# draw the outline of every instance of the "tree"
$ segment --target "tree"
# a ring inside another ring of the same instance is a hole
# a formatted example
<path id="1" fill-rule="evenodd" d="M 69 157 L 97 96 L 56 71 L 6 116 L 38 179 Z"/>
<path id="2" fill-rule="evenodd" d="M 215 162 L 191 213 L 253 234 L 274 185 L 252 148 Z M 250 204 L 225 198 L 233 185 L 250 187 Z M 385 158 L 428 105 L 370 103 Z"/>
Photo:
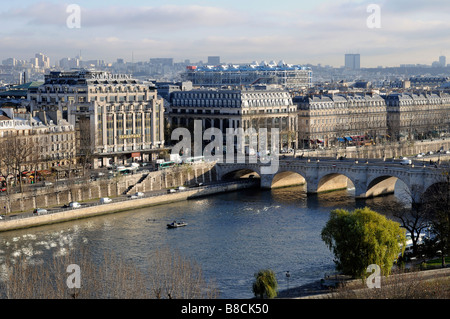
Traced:
<path id="1" fill-rule="evenodd" d="M 95 151 L 95 147 L 93 142 L 95 141 L 96 137 L 94 137 L 94 140 L 91 140 L 91 133 L 90 122 L 89 118 L 85 117 L 80 117 L 79 122 L 78 142 L 80 162 L 81 162 L 83 169 L 83 176 L 85 175 L 85 171 L 92 163 Z"/>
<path id="2" fill-rule="evenodd" d="M 264 297 L 270 298 L 274 298 L 277 294 L 277 290 L 278 286 L 275 273 L 272 270 L 269 269 L 265 270 L 261 270 L 254 274 L 255 278 L 255 282 L 253 284 L 252 289 L 255 296 L 259 295 L 262 300 Z"/>
<path id="3" fill-rule="evenodd" d="M 342 209 L 333 210 L 330 215 L 330 219 L 322 230 L 321 235 L 322 239 L 335 256 L 335 260 L 337 270 L 358 279 L 367 275 L 366 270 L 369 265 L 374 264 L 378 265 L 384 275 L 388 275 L 399 253 L 403 253 L 406 245 L 405 230 L 401 228 L 399 223 L 389 220 L 384 216 L 367 208 L 357 209 L 352 212 Z"/>
<path id="4" fill-rule="evenodd" d="M 420 240 L 424 231 L 428 228 L 429 224 L 427 211 L 422 203 L 424 201 L 421 195 L 418 200 L 416 195 L 419 190 L 415 189 L 410 190 L 409 187 L 401 198 L 401 201 L 405 203 L 405 205 L 396 201 L 382 202 L 379 206 L 381 211 L 390 212 L 400 222 L 401 226 L 407 230 L 411 235 L 413 255 L 417 256 Z"/>
<path id="5" fill-rule="evenodd" d="M 18 179 L 18 183 L 20 187 L 20 192 L 23 193 L 22 176 L 22 172 L 24 171 L 27 164 L 29 165 L 32 160 L 31 159 L 38 151 L 33 142 L 28 136 L 19 136 L 16 134 L 12 134 L 4 138 L 1 143 L 1 150 L 8 150 L 2 153 L 0 160 L 1 164 L 9 174 L 14 174 L 15 178 Z"/>
<path id="6" fill-rule="evenodd" d="M 434 235 L 434 245 L 436 249 L 441 251 L 442 262 L 442 266 L 445 267 L 445 255 L 450 254 L 450 171 L 448 168 L 444 168 L 442 172 L 442 178 L 436 183 L 429 188 L 424 197 L 424 205 L 427 212 L 433 235 Z"/>

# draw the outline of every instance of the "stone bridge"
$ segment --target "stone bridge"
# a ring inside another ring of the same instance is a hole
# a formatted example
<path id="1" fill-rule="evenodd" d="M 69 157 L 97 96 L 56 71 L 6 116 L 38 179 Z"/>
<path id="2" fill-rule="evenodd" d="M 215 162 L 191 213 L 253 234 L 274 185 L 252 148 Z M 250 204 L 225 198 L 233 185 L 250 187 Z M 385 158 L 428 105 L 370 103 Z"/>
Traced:
<path id="1" fill-rule="evenodd" d="M 273 174 L 262 174 L 260 169 L 266 165 L 260 163 L 256 164 L 248 163 L 217 163 L 216 168 L 218 180 L 224 180 L 245 177 L 253 174 L 261 179 L 261 188 L 268 189 L 306 183 L 307 193 L 317 193 L 350 188 L 354 186 L 356 198 L 369 198 L 393 193 L 397 180 L 401 180 L 408 187 L 413 201 L 417 203 L 421 201 L 421 197 L 429 187 L 442 181 L 442 169 L 438 168 L 433 165 L 425 165 L 421 163 L 414 163 L 410 165 L 402 165 L 398 162 L 388 162 L 381 160 L 372 160 L 366 161 L 326 159 L 314 160 L 298 159 L 280 160 L 278 171 Z"/>

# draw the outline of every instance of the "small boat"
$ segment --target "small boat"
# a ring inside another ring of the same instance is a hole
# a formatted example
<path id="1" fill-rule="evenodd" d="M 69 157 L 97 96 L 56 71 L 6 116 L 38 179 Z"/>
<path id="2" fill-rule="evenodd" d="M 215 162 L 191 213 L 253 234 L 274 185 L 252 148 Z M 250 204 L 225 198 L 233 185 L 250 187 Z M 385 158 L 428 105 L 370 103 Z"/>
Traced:
<path id="1" fill-rule="evenodd" d="M 187 225 L 187 223 L 183 222 L 177 222 L 175 221 L 169 224 L 167 224 L 167 227 L 170 228 L 177 228 L 182 227 Z"/>

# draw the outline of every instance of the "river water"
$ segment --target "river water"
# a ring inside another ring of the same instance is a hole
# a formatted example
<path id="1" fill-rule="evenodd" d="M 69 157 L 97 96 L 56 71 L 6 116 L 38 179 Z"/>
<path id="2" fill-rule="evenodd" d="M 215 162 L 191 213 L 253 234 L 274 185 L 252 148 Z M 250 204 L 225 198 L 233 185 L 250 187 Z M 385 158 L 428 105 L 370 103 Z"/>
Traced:
<path id="1" fill-rule="evenodd" d="M 261 269 L 271 268 L 276 274 L 280 289 L 311 283 L 334 271 L 333 256 L 321 239 L 320 233 L 328 219 L 330 211 L 336 208 L 352 209 L 367 206 L 377 209 L 380 202 L 398 201 L 403 185 L 397 185 L 396 194 L 375 199 L 362 201 L 354 199 L 352 190 L 306 196 L 305 187 L 301 186 L 270 190 L 251 189 L 187 201 L 158 206 L 24 230 L 0 233 L 0 265 L 7 258 L 25 257 L 31 262 L 42 262 L 54 255 L 61 255 L 87 245 L 92 254 L 102 255 L 106 251 L 110 251 L 145 268 L 147 255 L 156 249 L 168 247 L 175 249 L 200 265 L 206 278 L 215 282 L 221 292 L 219 298 L 252 298 L 253 294 L 251 289 L 254 273 Z M 174 220 L 187 222 L 188 226 L 176 229 L 167 229 L 166 224 Z M 289 283 L 286 277 L 286 270 L 290 273 Z"/>

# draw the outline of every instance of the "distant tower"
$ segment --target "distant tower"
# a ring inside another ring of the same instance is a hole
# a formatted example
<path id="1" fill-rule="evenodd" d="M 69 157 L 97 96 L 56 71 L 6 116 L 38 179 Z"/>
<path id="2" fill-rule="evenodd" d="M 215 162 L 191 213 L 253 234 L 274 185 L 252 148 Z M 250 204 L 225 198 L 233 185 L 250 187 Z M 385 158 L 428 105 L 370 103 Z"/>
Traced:
<path id="1" fill-rule="evenodd" d="M 208 56 L 208 63 L 206 64 L 211 65 L 220 65 L 220 56 Z"/>
<path id="2" fill-rule="evenodd" d="M 442 67 L 446 67 L 446 57 L 444 56 L 440 56 L 439 59 L 439 63 Z"/>
<path id="3" fill-rule="evenodd" d="M 351 69 L 352 70 L 356 70 L 360 69 L 360 54 L 345 54 L 345 68 Z"/>

